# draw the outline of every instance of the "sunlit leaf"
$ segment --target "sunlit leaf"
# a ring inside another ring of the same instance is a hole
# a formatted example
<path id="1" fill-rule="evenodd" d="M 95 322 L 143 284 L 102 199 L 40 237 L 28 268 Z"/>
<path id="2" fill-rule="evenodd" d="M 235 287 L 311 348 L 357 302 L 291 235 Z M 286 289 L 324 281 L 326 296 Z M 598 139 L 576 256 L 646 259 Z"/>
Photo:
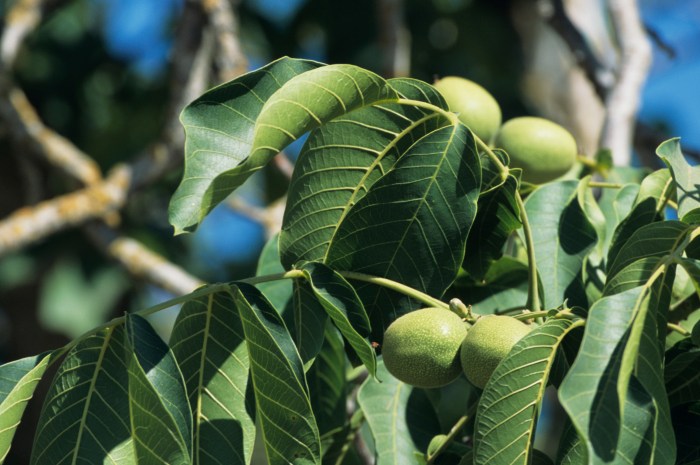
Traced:
<path id="1" fill-rule="evenodd" d="M 286 319 L 288 310 L 291 314 L 292 298 L 292 280 L 276 280 L 271 282 L 261 283 L 256 285 L 275 308 L 279 310 Z M 256 272 L 256 276 L 274 275 L 285 271 L 280 261 L 279 250 L 278 246 L 279 242 L 279 232 L 269 239 L 262 251 L 258 260 Z"/>
<path id="2" fill-rule="evenodd" d="M 134 464 L 134 447 L 131 435 L 127 368 L 124 363 L 124 328 L 119 324 L 80 341 L 68 354 L 58 370 L 45 401 L 34 441 L 31 463 L 35 465 L 56 465 L 75 463 L 97 463 Z"/>
<path id="3" fill-rule="evenodd" d="M 585 214 L 577 193 L 579 182 L 574 180 L 567 180 L 542 185 L 525 200 L 525 207 L 532 229 L 537 267 L 544 291 L 544 305 L 548 308 L 557 307 L 567 298 L 570 305 L 586 305 L 581 272 L 584 259 L 596 242 L 596 232 Z"/>
<path id="4" fill-rule="evenodd" d="M 255 435 L 255 425 L 250 406 L 246 404 L 249 364 L 242 326 L 232 297 L 226 292 L 220 292 L 188 301 L 179 312 L 169 343 L 183 373 L 193 419 L 194 440 L 193 457 L 196 465 L 224 463 L 235 464 L 248 464 L 251 457 Z"/>
<path id="5" fill-rule="evenodd" d="M 422 457 L 431 438 L 436 434 L 440 433 L 439 424 L 431 405 L 423 390 L 414 388 L 399 381 L 387 372 L 380 361 L 377 376 L 382 382 L 370 377 L 365 382 L 358 393 L 358 402 L 366 418 L 372 433 L 376 450 L 377 465 L 417 465 L 421 463 L 416 457 L 415 452 L 420 452 L 419 457 Z"/>
<path id="6" fill-rule="evenodd" d="M 48 353 L 44 353 L 36 356 L 28 357 L 4 364 L 0 368 L 0 465 L 4 462 L 9 452 L 14 435 L 27 405 L 31 399 L 38 384 L 54 356 Z"/>
<path id="7" fill-rule="evenodd" d="M 680 142 L 680 138 L 674 138 L 661 143 L 656 150 L 657 155 L 664 161 L 671 171 L 676 187 L 678 206 L 678 217 L 683 218 L 686 214 L 692 210 L 700 207 L 700 167 L 690 165 L 685 159 L 681 150 Z"/>
<path id="8" fill-rule="evenodd" d="M 188 105 L 182 112 L 181 120 L 186 132 L 185 153 L 185 168 L 182 181 L 171 199 L 169 210 L 169 218 L 177 233 L 194 230 L 205 216 L 224 198 L 256 170 L 262 167 L 268 160 L 267 155 L 250 157 L 255 132 L 256 122 L 267 100 L 288 81 L 298 75 L 317 68 L 323 64 L 310 61 L 291 59 L 285 57 L 210 90 Z"/>
<path id="9" fill-rule="evenodd" d="M 184 380 L 172 353 L 146 320 L 136 315 L 127 315 L 125 326 L 125 362 L 127 366 L 130 418 L 136 463 L 146 464 L 155 463 L 164 463 L 176 465 L 184 465 L 192 463 L 191 457 L 192 441 L 192 419 L 186 393 Z"/>
<path id="10" fill-rule="evenodd" d="M 321 465 L 321 448 L 318 428 L 313 414 L 302 362 L 290 335 L 278 313 L 254 286 L 238 282 L 232 290 L 241 320 L 249 355 L 251 377 L 255 396 L 256 412 L 270 465 L 286 464 L 305 465 L 310 464 Z"/>
<path id="11" fill-rule="evenodd" d="M 559 345 L 568 332 L 583 324 L 582 319 L 577 322 L 566 319 L 550 319 L 517 342 L 509 354 L 498 366 L 486 385 L 477 410 L 474 443 L 474 464 L 498 463 L 527 464 L 532 460 L 531 442 L 533 438 L 540 406 Z"/>

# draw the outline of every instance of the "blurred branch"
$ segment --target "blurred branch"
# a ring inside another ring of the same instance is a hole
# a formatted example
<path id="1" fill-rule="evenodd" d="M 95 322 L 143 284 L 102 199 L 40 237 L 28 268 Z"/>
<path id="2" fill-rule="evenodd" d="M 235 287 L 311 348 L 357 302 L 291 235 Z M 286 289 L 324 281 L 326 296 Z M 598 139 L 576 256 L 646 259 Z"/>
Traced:
<path id="1" fill-rule="evenodd" d="M 629 166 L 631 159 L 633 133 L 640 101 L 640 96 L 651 62 L 651 48 L 640 19 L 636 0 L 609 0 L 609 10 L 613 26 L 619 43 L 620 53 L 620 60 L 617 79 L 608 96 L 606 103 L 607 114 L 602 132 L 600 147 L 610 149 L 612 153 L 615 164 L 619 166 Z"/>
<path id="2" fill-rule="evenodd" d="M 59 0 L 17 0 L 9 9 L 5 17 L 5 23 L 0 46 L 0 59 L 7 69 L 11 68 L 21 46 L 25 39 L 39 24 L 47 10 L 59 3 Z"/>
<path id="3" fill-rule="evenodd" d="M 178 266 L 170 262 L 160 255 L 146 248 L 138 241 L 118 235 L 114 230 L 99 223 L 85 225 L 85 231 L 92 240 L 110 256 L 116 260 L 133 275 L 144 279 L 156 285 L 177 295 L 186 295 L 205 283 L 194 277 Z"/>
<path id="4" fill-rule="evenodd" d="M 124 205 L 130 181 L 130 169 L 122 164 L 113 169 L 109 176 L 99 183 L 84 188 L 74 192 L 42 202 L 34 206 L 21 208 L 0 222 L 0 256 L 28 245 L 59 231 L 78 225 L 90 219 L 98 218 L 112 212 L 116 212 Z"/>
<path id="5" fill-rule="evenodd" d="M 231 4 L 230 0 L 202 0 L 203 7 L 208 16 L 210 24 L 214 32 L 218 48 L 216 58 L 219 74 L 219 78 L 221 82 L 226 82 L 246 72 L 247 70 L 248 62 L 246 57 L 242 50 L 239 38 L 239 23 L 237 15 Z"/>
<path id="6" fill-rule="evenodd" d="M 404 0 L 379 0 L 377 9 L 380 46 L 383 51 L 384 64 L 383 67 L 383 75 L 386 77 L 402 77 L 410 75 L 410 34 L 404 20 Z"/>
<path id="7" fill-rule="evenodd" d="M 569 17 L 566 11 L 562 0 L 553 0 L 550 7 L 543 15 L 547 22 L 558 34 L 567 45 L 571 52 L 577 64 L 584 72 L 601 101 L 605 101 L 615 78 L 611 71 L 603 65 L 591 48 L 583 35 Z"/>

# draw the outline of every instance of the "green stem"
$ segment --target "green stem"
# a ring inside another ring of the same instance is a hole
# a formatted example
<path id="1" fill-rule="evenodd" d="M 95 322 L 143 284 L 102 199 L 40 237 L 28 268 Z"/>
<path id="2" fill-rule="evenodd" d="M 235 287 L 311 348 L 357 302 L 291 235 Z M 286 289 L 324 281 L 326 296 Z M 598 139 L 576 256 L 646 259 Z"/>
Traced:
<path id="1" fill-rule="evenodd" d="M 427 457 L 427 465 L 433 464 L 439 455 L 443 453 L 461 430 L 473 416 L 476 410 L 478 403 L 475 403 L 470 406 L 467 413 L 459 418 L 446 436 L 445 441 L 441 445 L 431 456 Z"/>
<path id="2" fill-rule="evenodd" d="M 577 160 L 583 165 L 594 170 L 596 170 L 598 166 L 596 162 L 593 160 L 587 157 L 582 155 L 577 155 Z"/>
<path id="3" fill-rule="evenodd" d="M 597 181 L 589 181 L 588 183 L 588 187 L 597 188 L 603 188 L 618 189 L 624 187 L 624 185 L 620 183 L 601 182 Z"/>
<path id="4" fill-rule="evenodd" d="M 685 337 L 691 336 L 691 332 L 689 331 L 677 324 L 668 322 L 667 325 L 668 330 L 674 331 L 677 332 Z"/>
<path id="5" fill-rule="evenodd" d="M 450 309 L 449 305 L 422 292 L 410 287 L 392 280 L 356 272 L 348 271 L 340 271 L 339 274 L 348 279 L 356 280 L 370 283 L 382 286 L 413 298 L 430 306 L 448 310 Z"/>

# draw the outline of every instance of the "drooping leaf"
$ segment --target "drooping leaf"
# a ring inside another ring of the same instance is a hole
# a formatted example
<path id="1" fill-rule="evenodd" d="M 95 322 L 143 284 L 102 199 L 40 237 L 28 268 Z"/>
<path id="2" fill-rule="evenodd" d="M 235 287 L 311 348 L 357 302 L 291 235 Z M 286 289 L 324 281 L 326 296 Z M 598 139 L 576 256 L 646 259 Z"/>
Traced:
<path id="1" fill-rule="evenodd" d="M 183 178 L 170 203 L 169 218 L 177 233 L 194 230 L 205 216 L 224 198 L 256 170 L 262 167 L 268 161 L 265 156 L 249 157 L 253 146 L 256 122 L 267 100 L 288 81 L 298 75 L 323 65 L 312 61 L 291 59 L 285 57 L 210 90 L 188 105 L 182 112 L 181 121 L 185 129 L 185 168 Z"/>
<path id="2" fill-rule="evenodd" d="M 376 377 L 376 355 L 374 350 L 367 339 L 371 331 L 371 326 L 363 305 L 353 287 L 338 273 L 321 263 L 305 262 L 300 266 L 300 270 L 304 272 L 315 298 L 319 301 L 335 325 L 352 347 L 371 375 Z"/>
<path id="3" fill-rule="evenodd" d="M 480 183 L 480 172 L 474 140 L 468 129 L 460 124 L 439 129 L 420 139 L 353 207 L 340 225 L 330 246 L 326 263 L 334 269 L 355 271 L 394 280 L 439 298 L 456 278 L 463 258 L 466 239 L 475 216 Z M 371 284 L 357 283 L 356 288 L 370 316 L 374 338 L 378 341 L 389 323 L 415 305 L 408 298 Z"/>
<path id="4" fill-rule="evenodd" d="M 527 335 L 516 344 L 508 355 L 497 367 L 485 388 L 477 410 L 474 443 L 474 464 L 498 463 L 521 464 L 527 465 L 532 459 L 531 443 L 534 435 L 539 409 L 560 342 L 568 332 L 583 324 L 582 319 L 576 322 L 566 319 L 550 319 Z"/>
<path id="5" fill-rule="evenodd" d="M 675 407 L 682 404 L 700 401 L 700 348 L 696 346 L 688 339 L 684 339 L 675 345 L 668 353 L 664 371 L 665 382 L 670 406 Z"/>
<path id="6" fill-rule="evenodd" d="M 125 348 L 124 357 L 128 373 L 128 385 L 131 432 L 134 444 L 135 463 L 147 464 L 154 463 L 180 464 L 185 465 L 192 463 L 192 419 L 183 378 L 172 353 L 146 320 L 136 315 L 126 315 L 124 338 Z"/>
<path id="7" fill-rule="evenodd" d="M 238 283 L 232 290 L 241 320 L 249 355 L 251 377 L 255 394 L 256 414 L 259 419 L 269 465 L 287 464 L 304 465 L 310 464 L 321 465 L 321 448 L 318 428 L 313 414 L 303 365 L 292 339 L 280 316 L 256 287 L 243 283 Z"/>
<path id="8" fill-rule="evenodd" d="M 0 465 L 4 462 L 9 452 L 14 434 L 21 421 L 25 408 L 33 396 L 35 389 L 55 355 L 48 353 L 24 358 L 0 366 Z"/>
<path id="9" fill-rule="evenodd" d="M 543 185 L 530 195 L 525 202 L 525 207 L 532 229 L 537 267 L 544 291 L 544 304 L 547 309 L 559 306 L 567 298 L 570 305 L 586 305 L 581 272 L 585 258 L 596 242 L 596 231 L 586 216 L 577 194 L 579 182 L 575 180 L 567 180 Z"/>
<path id="10" fill-rule="evenodd" d="M 657 155 L 664 161 L 671 171 L 676 187 L 678 206 L 678 217 L 683 218 L 690 211 L 700 207 L 700 167 L 692 166 L 686 161 L 681 150 L 680 142 L 680 138 L 674 138 L 661 143 L 656 150 Z"/>
<path id="11" fill-rule="evenodd" d="M 316 296 L 312 287 L 306 280 L 298 279 L 293 284 L 293 290 L 294 320 L 293 326 L 290 330 L 306 372 L 311 367 L 323 344 L 323 336 L 328 316 L 322 304 Z"/>
<path id="12" fill-rule="evenodd" d="M 79 342 L 67 355 L 56 374 L 45 401 L 35 437 L 31 461 L 31 465 L 60 465 L 66 463 L 97 463 L 134 464 L 134 446 L 131 434 L 127 368 L 124 364 L 123 326 L 119 325 L 102 331 Z"/>
<path id="13" fill-rule="evenodd" d="M 194 442 L 193 457 L 195 465 L 223 463 L 247 465 L 251 459 L 255 434 L 255 424 L 251 408 L 246 401 L 249 368 L 248 353 L 241 323 L 233 298 L 226 292 L 219 292 L 192 300 L 183 305 L 176 321 L 170 340 L 170 345 L 182 372 L 184 378 L 193 419 Z"/>
<path id="14" fill-rule="evenodd" d="M 487 193 L 480 196 L 478 203 L 477 214 L 467 240 L 466 250 L 463 267 L 475 280 L 480 280 L 485 276 L 491 265 L 503 255 L 503 247 L 510 234 L 520 227 L 519 210 L 515 198 L 518 186 L 517 181 L 513 176 L 508 176 L 504 183 Z"/>
<path id="15" fill-rule="evenodd" d="M 420 137 L 448 122 L 440 114 L 411 106 L 388 103 L 363 108 L 336 119 L 311 132 L 296 164 L 290 187 L 280 238 L 280 250 L 284 267 L 290 268 L 299 261 L 325 261 L 331 244 L 338 228 L 353 207 L 368 191 Z M 402 97 L 428 102 L 446 110 L 447 106 L 439 93 L 431 86 L 416 80 L 399 79 L 388 81 L 395 87 Z"/>
<path id="16" fill-rule="evenodd" d="M 664 390 L 661 370 L 662 347 L 659 342 L 660 323 L 668 304 L 665 279 L 661 280 L 604 297 L 593 305 L 589 312 L 583 341 L 578 355 L 560 389 L 560 399 L 586 446 L 591 463 L 615 463 L 619 460 L 641 463 L 653 456 L 668 458 L 674 454 L 667 398 Z"/>
<path id="17" fill-rule="evenodd" d="M 346 421 L 347 384 L 346 379 L 346 359 L 342 337 L 338 331 L 327 323 L 323 346 L 312 367 L 307 373 L 312 408 L 318 424 L 320 434 L 323 435 L 344 425 Z"/>
<path id="18" fill-rule="evenodd" d="M 358 393 L 358 402 L 366 418 L 372 434 L 376 451 L 377 465 L 417 465 L 421 463 L 414 453 L 419 452 L 418 457 L 422 457 L 431 438 L 440 432 L 440 426 L 430 403 L 423 390 L 414 388 L 397 380 L 385 369 L 384 364 L 379 362 L 377 378 L 384 380 L 380 382 L 370 376 L 363 384 Z"/>

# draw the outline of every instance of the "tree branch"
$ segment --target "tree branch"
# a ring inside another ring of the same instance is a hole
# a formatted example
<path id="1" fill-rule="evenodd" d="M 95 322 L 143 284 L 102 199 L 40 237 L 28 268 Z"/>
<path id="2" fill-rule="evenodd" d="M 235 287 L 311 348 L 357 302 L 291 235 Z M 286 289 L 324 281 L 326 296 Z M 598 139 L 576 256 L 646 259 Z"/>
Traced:
<path id="1" fill-rule="evenodd" d="M 220 81 L 225 82 L 230 80 L 246 72 L 248 64 L 247 58 L 243 52 L 239 39 L 239 23 L 238 18 L 229 0 L 202 0 L 203 7 L 208 16 L 210 24 L 214 32 L 218 48 L 216 56 L 216 61 L 218 68 Z"/>
<path id="2" fill-rule="evenodd" d="M 641 22 L 637 4 L 635 0 L 609 0 L 609 10 L 620 48 L 620 62 L 617 79 L 608 96 L 606 103 L 607 113 L 601 137 L 600 147 L 610 149 L 612 153 L 615 164 L 619 166 L 626 166 L 630 164 L 633 134 L 640 102 L 640 96 L 651 62 L 651 47 Z"/>

